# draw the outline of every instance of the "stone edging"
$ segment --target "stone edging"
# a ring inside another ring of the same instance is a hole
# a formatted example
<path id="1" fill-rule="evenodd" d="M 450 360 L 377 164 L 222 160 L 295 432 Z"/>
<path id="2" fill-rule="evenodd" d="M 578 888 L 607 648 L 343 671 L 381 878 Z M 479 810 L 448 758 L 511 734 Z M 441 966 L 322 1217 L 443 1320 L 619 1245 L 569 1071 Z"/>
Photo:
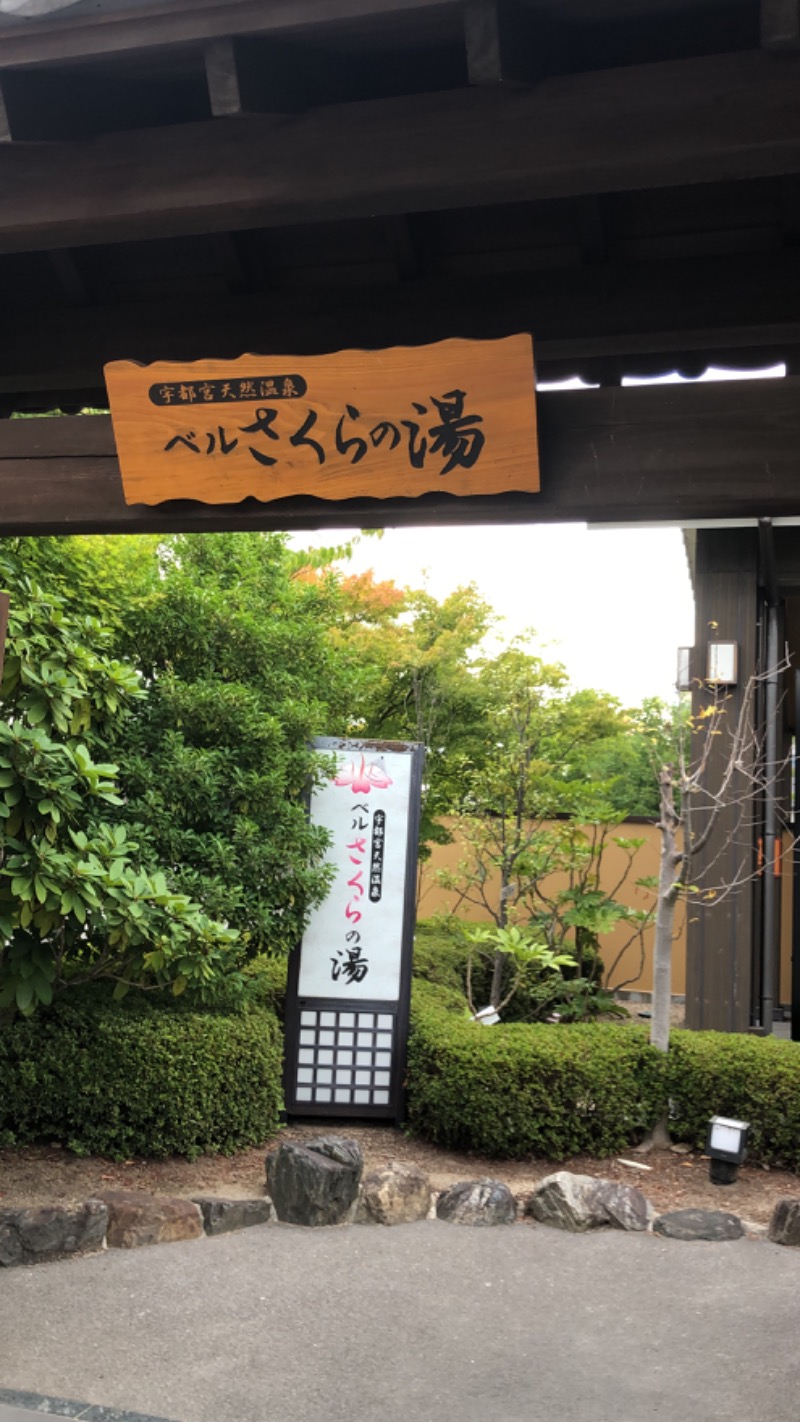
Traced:
<path id="1" fill-rule="evenodd" d="M 212 1236 L 271 1221 L 306 1226 L 345 1224 L 400 1224 L 428 1218 L 472 1226 L 499 1226 L 528 1220 L 580 1234 L 600 1228 L 654 1233 L 666 1238 L 723 1241 L 748 1236 L 764 1237 L 781 1244 L 800 1246 L 800 1199 L 779 1201 L 769 1227 L 754 1225 L 725 1211 L 685 1210 L 659 1215 L 637 1187 L 560 1170 L 540 1181 L 534 1190 L 514 1195 L 505 1183 L 490 1179 L 463 1181 L 438 1194 L 432 1190 L 428 1176 L 418 1169 L 394 1163 L 362 1177 L 363 1160 L 357 1143 L 335 1137 L 323 1137 L 303 1144 L 282 1142 L 266 1156 L 268 1194 L 254 1199 L 160 1197 L 133 1191 L 109 1191 L 79 1205 L 0 1209 L 0 1267 L 36 1263 L 112 1248 L 126 1248 Z"/>
<path id="2" fill-rule="evenodd" d="M 15 1408 L 33 1414 L 40 1414 L 72 1419 L 76 1422 L 167 1422 L 167 1420 L 139 1413 L 133 1413 L 84 1402 L 71 1401 L 13 1389 L 0 1388 L 0 1409 Z"/>

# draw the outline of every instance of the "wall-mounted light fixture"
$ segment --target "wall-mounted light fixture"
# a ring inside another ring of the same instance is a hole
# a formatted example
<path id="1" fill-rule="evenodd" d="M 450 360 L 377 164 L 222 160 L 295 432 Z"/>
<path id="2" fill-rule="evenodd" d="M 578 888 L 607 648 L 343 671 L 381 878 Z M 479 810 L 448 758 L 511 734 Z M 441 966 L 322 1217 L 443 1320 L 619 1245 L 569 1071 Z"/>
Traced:
<path id="1" fill-rule="evenodd" d="M 745 1159 L 747 1138 L 750 1128 L 749 1123 L 714 1115 L 709 1122 L 706 1151 L 711 1158 L 709 1181 L 717 1185 L 725 1185 L 734 1183 L 737 1177 L 738 1169 Z"/>
<path id="2" fill-rule="evenodd" d="M 707 652 L 706 682 L 711 685 L 718 686 L 735 687 L 738 679 L 738 646 L 736 642 L 715 641 L 708 643 Z"/>

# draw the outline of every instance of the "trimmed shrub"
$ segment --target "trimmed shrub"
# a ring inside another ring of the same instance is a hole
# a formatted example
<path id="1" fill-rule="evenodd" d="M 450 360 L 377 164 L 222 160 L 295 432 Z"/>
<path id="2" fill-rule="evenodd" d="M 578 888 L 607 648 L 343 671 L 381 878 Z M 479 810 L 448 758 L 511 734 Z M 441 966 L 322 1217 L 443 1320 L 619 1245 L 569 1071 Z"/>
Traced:
<path id="1" fill-rule="evenodd" d="M 414 988 L 408 1074 L 408 1120 L 410 1128 L 436 1143 L 495 1156 L 522 1157 L 531 1154 L 556 1159 L 582 1153 L 604 1156 L 624 1148 L 658 1119 L 664 1098 L 664 1063 L 662 1055 L 650 1046 L 643 1031 L 632 1026 L 511 1024 L 486 1028 L 467 1019 L 464 1001 L 455 992 L 418 981 Z"/>
<path id="2" fill-rule="evenodd" d="M 12 1023 L 0 1032 L 0 1145 L 58 1141 L 78 1153 L 113 1157 L 182 1155 L 192 1159 L 203 1153 L 228 1153 L 262 1143 L 276 1131 L 282 1103 L 282 1036 L 275 1014 L 261 1007 L 234 1014 L 195 1012 L 143 1004 L 119 1006 L 91 999 L 65 1001 L 46 1014 Z"/>
<path id="3" fill-rule="evenodd" d="M 281 1022 L 284 1022 L 288 964 L 288 959 L 260 955 L 245 966 L 243 973 L 245 984 L 245 997 L 247 1002 L 273 1011 Z"/>
<path id="4" fill-rule="evenodd" d="M 667 1061 L 667 1077 L 670 1102 L 670 1129 L 673 1136 L 699 1147 L 705 1146 L 709 1116 L 717 1113 L 752 1123 L 747 1153 L 762 1162 L 800 1171 L 800 1045 L 789 1041 L 734 1034 L 678 1031 L 672 1033 Z"/>
<path id="5" fill-rule="evenodd" d="M 432 920 L 417 923 L 414 940 L 413 967 L 414 980 L 420 979 L 464 994 L 465 989 L 467 960 L 471 946 L 461 928 L 459 921 L 447 920 L 443 922 Z M 480 994 L 484 984 L 476 982 L 474 990 Z"/>

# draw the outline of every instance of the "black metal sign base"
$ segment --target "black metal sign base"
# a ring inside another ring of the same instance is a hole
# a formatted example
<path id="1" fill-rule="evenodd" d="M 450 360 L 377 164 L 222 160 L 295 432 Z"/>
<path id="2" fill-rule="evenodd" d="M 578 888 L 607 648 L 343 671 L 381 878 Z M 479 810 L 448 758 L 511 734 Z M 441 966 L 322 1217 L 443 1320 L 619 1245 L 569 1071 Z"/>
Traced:
<path id="1" fill-rule="evenodd" d="M 394 1118 L 404 1073 L 396 1007 L 385 1003 L 344 1003 L 340 1000 L 299 999 L 290 1028 L 287 1022 L 287 1067 L 286 1096 L 288 1112 L 299 1115 L 337 1115 Z"/>

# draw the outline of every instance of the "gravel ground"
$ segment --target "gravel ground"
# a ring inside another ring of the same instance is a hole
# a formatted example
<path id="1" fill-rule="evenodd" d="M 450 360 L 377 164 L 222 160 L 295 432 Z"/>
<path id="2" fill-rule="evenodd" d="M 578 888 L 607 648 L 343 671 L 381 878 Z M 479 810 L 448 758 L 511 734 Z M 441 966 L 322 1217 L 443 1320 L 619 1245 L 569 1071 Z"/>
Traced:
<path id="1" fill-rule="evenodd" d="M 539 1179 L 559 1168 L 638 1185 L 659 1211 L 696 1206 L 728 1209 L 753 1222 L 767 1224 L 777 1199 L 800 1196 L 800 1177 L 788 1172 L 745 1165 L 733 1187 L 714 1187 L 708 1180 L 708 1160 L 699 1154 L 656 1150 L 645 1156 L 630 1153 L 605 1159 L 574 1157 L 560 1162 L 533 1158 L 520 1161 L 499 1160 L 440 1149 L 390 1127 L 327 1122 L 286 1127 L 279 1138 L 303 1141 L 325 1132 L 356 1138 L 362 1149 L 368 1170 L 395 1160 L 418 1165 L 429 1173 L 434 1188 L 440 1190 L 459 1180 L 488 1176 L 504 1180 L 516 1193 L 531 1190 Z M 174 1157 L 163 1161 L 133 1160 L 119 1163 L 95 1157 L 80 1159 L 59 1146 L 0 1151 L 0 1206 L 80 1201 L 111 1188 L 141 1189 L 156 1193 L 189 1196 L 202 1193 L 242 1198 L 264 1193 L 266 1145 L 230 1157 L 206 1156 L 192 1162 Z"/>

